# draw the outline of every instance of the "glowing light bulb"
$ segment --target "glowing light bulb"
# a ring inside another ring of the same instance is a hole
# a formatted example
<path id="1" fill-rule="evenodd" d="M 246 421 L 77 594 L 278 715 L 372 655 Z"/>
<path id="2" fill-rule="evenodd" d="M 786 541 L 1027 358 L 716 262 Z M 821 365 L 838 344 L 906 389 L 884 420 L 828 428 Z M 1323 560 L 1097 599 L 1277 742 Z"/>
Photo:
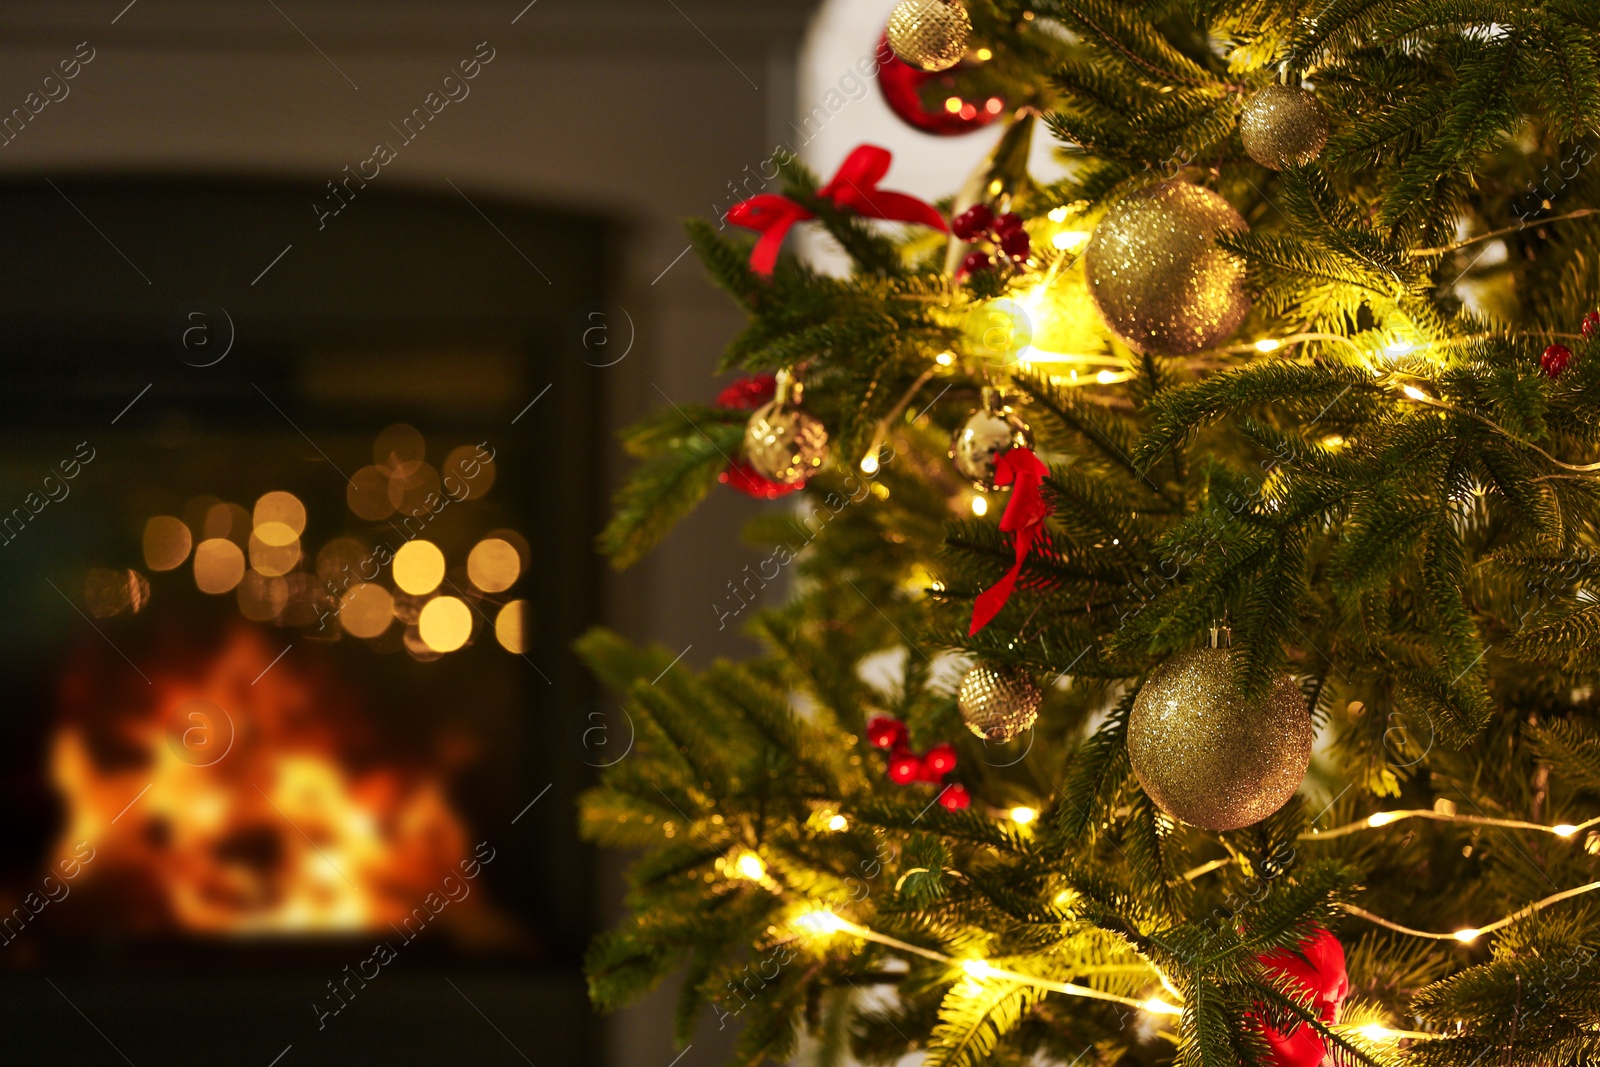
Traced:
<path id="1" fill-rule="evenodd" d="M 1269 353 L 1277 350 L 1282 347 L 1282 342 L 1276 339 L 1267 338 L 1267 339 L 1258 340 L 1254 345 L 1257 351 L 1264 353 Z"/>
<path id="2" fill-rule="evenodd" d="M 1375 1042 L 1395 1039 L 1396 1032 L 1378 1024 L 1367 1024 L 1358 1028 L 1358 1033 L 1366 1039 Z"/>
<path id="3" fill-rule="evenodd" d="M 1059 206 L 1052 209 L 1047 213 L 1047 217 L 1050 221 L 1058 223 L 1065 221 L 1068 215 L 1068 208 L 1065 206 Z"/>
<path id="4" fill-rule="evenodd" d="M 1182 1015 L 1181 1009 L 1164 1001 L 1157 997 L 1151 997 L 1142 1003 L 1141 1007 L 1145 1010 L 1156 1014 L 1173 1015 Z"/>
<path id="5" fill-rule="evenodd" d="M 945 108 L 947 112 L 955 114 L 960 112 L 963 102 L 959 97 L 951 96 L 945 102 Z"/>
<path id="6" fill-rule="evenodd" d="M 1053 898 L 1052 903 L 1058 908 L 1063 908 L 1067 906 L 1075 899 L 1076 895 L 1073 890 L 1068 889 L 1058 892 Z"/>
<path id="7" fill-rule="evenodd" d="M 1552 832 L 1558 836 L 1565 838 L 1570 836 L 1577 832 L 1578 827 L 1570 824 L 1560 824 L 1552 827 Z"/>
<path id="8" fill-rule="evenodd" d="M 1407 385 L 1402 388 L 1402 392 L 1408 397 L 1413 400 L 1420 401 L 1426 401 L 1430 399 L 1427 394 L 1420 389 L 1410 385 Z"/>
<path id="9" fill-rule="evenodd" d="M 981 496 L 973 496 L 970 506 L 972 513 L 976 516 L 981 517 L 987 514 L 988 506 L 987 500 Z"/>
<path id="10" fill-rule="evenodd" d="M 962 962 L 962 969 L 967 975 L 975 979 L 982 979 L 992 977 L 999 973 L 994 967 L 984 960 L 971 959 Z"/>
<path id="11" fill-rule="evenodd" d="M 1456 940 L 1465 943 L 1471 943 L 1481 936 L 1483 930 L 1472 928 L 1469 928 L 1456 931 L 1453 935 Z"/>
<path id="12" fill-rule="evenodd" d="M 1011 808 L 1008 814 L 1012 821 L 1021 826 L 1030 825 L 1038 816 L 1038 811 L 1034 808 L 1023 806 Z"/>
<path id="13" fill-rule="evenodd" d="M 755 853 L 747 851 L 740 855 L 735 864 L 735 869 L 739 875 L 751 881 L 761 882 L 767 877 L 767 870 L 765 864 Z"/>
<path id="14" fill-rule="evenodd" d="M 935 362 L 941 366 L 950 366 L 954 363 L 955 359 L 954 353 L 949 351 L 945 351 L 936 356 Z"/>
<path id="15" fill-rule="evenodd" d="M 878 471 L 880 466 L 877 452 L 876 450 L 869 453 L 862 458 L 859 464 L 860 469 L 864 474 L 873 475 Z"/>
<path id="16" fill-rule="evenodd" d="M 1102 370 L 1096 373 L 1096 381 L 1101 384 L 1109 384 L 1114 382 L 1118 379 L 1116 372 L 1106 370 Z"/>
<path id="17" fill-rule="evenodd" d="M 1332 434 L 1323 438 L 1321 442 L 1322 446 L 1329 449 L 1336 449 L 1343 446 L 1345 442 L 1342 435 Z"/>
<path id="18" fill-rule="evenodd" d="M 846 817 L 842 815 L 836 814 L 830 818 L 827 824 L 829 830 L 835 832 L 841 832 L 848 829 L 849 823 Z"/>
<path id="19" fill-rule="evenodd" d="M 976 53 L 976 58 L 980 61 L 987 61 L 993 57 L 993 51 L 987 48 L 979 48 Z"/>
<path id="20" fill-rule="evenodd" d="M 1384 826 L 1399 820 L 1402 816 L 1397 813 L 1389 812 L 1379 812 L 1369 816 L 1367 820 L 1369 826 L 1374 828 Z"/>
<path id="21" fill-rule="evenodd" d="M 825 908 L 805 913 L 792 920 L 792 925 L 803 932 L 816 936 L 828 936 L 848 928 L 849 924 L 830 910 Z"/>
<path id="22" fill-rule="evenodd" d="M 1398 342 L 1385 347 L 1384 352 L 1391 357 L 1397 357 L 1406 355 L 1416 351 L 1417 346 L 1408 342 Z"/>

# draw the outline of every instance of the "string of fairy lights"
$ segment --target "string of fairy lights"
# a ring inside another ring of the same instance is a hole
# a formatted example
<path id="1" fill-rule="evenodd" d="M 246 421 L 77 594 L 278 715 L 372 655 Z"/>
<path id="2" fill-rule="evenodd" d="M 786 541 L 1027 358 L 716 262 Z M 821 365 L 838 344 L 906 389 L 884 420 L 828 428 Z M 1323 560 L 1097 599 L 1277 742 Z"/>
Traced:
<path id="1" fill-rule="evenodd" d="M 788 924 L 798 933 L 817 940 L 845 934 L 959 970 L 965 978 L 979 985 L 988 980 L 1007 981 L 1065 995 L 1114 1003 L 1160 1016 L 1182 1016 L 1184 999 L 1160 968 L 1146 960 L 1151 979 L 1157 980 L 1169 996 L 1130 997 L 1074 982 L 1065 982 L 1017 971 L 976 956 L 962 958 L 898 939 L 839 915 L 830 907 L 796 896 L 772 877 L 760 856 L 747 849 L 725 859 L 721 865 L 726 876 L 756 883 L 774 894 L 802 906 Z M 1589 829 L 1600 826 L 1600 816 L 1575 824 L 1551 824 L 1455 812 L 1445 805 L 1440 808 L 1384 810 L 1326 830 L 1312 828 L 1299 835 L 1300 840 L 1327 841 L 1416 819 L 1454 824 L 1545 833 L 1564 840 L 1574 840 Z M 1600 880 L 1551 894 L 1484 925 L 1442 933 L 1411 928 L 1352 904 L 1341 905 L 1346 913 L 1403 935 L 1432 940 L 1471 943 L 1557 903 L 1600 890 Z M 1374 1022 L 1332 1029 L 1376 1043 L 1445 1038 L 1449 1034 L 1392 1028 Z M 1035 808 L 1020 806 L 992 812 L 1024 829 L 1032 825 L 1041 813 Z M 1185 873 L 1188 881 L 1238 861 L 1232 856 L 1208 862 Z M 831 811 L 816 825 L 836 833 L 850 828 L 848 817 Z M 1070 902 L 1070 892 L 1063 892 L 1054 901 L 1060 906 Z"/>

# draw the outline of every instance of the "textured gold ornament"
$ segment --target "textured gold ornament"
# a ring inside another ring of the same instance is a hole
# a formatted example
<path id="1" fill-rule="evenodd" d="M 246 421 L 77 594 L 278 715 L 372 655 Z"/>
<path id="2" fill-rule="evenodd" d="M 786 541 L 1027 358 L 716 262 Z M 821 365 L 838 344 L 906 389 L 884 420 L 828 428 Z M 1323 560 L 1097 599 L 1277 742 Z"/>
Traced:
<path id="1" fill-rule="evenodd" d="M 999 457 L 1013 447 L 1033 448 L 1033 441 L 1030 427 L 1005 401 L 996 388 L 985 386 L 982 392 L 983 406 L 971 415 L 953 437 L 949 454 L 957 470 L 980 490 L 993 491 L 1000 488 L 994 482 Z"/>
<path id="2" fill-rule="evenodd" d="M 959 687 L 958 706 L 965 723 L 974 734 L 988 741 L 1008 741 L 1033 726 L 1044 696 L 1025 670 L 1015 667 L 981 664 L 968 671 Z"/>
<path id="3" fill-rule="evenodd" d="M 761 476 L 783 485 L 791 485 L 804 481 L 822 467 L 828 456 L 828 433 L 819 419 L 799 409 L 803 387 L 785 370 L 777 374 L 777 390 L 773 400 L 753 413 L 747 424 L 744 440 L 744 450 L 748 462 Z"/>
<path id="4" fill-rule="evenodd" d="M 1154 671 L 1136 699 L 1128 722 L 1127 741 L 1131 765 L 1143 789 L 1164 812 L 1186 823 L 1208 830 L 1230 830 L 1257 823 L 1279 809 L 1297 790 L 1311 759 L 1313 731 L 1303 694 L 1287 674 L 1276 680 L 1267 698 L 1254 704 L 1244 701 L 1232 679 L 1232 649 L 1210 648 L 1176 654 Z"/>
<path id="5" fill-rule="evenodd" d="M 1309 163 L 1319 156 L 1328 138 L 1329 124 L 1325 111 L 1313 93 L 1299 86 L 1272 85 L 1253 95 L 1243 107 L 1239 121 L 1241 138 L 1246 151 L 1258 164 L 1276 170 Z"/>
<path id="6" fill-rule="evenodd" d="M 900 0 L 891 14 L 887 28 L 887 36 L 892 49 L 900 59 L 920 69 L 931 72 L 944 71 L 955 66 L 965 57 L 972 28 L 969 16 L 959 0 Z"/>
<path id="7" fill-rule="evenodd" d="M 1249 229 L 1244 220 L 1221 195 L 1185 182 L 1174 181 L 1152 186 L 1129 195 L 1106 214 L 1095 230 L 1085 254 L 1090 293 L 1105 325 L 1134 350 L 1169 356 L 1183 355 L 1217 346 L 1237 329 L 1250 308 L 1243 260 L 1214 243 L 1218 234 Z"/>

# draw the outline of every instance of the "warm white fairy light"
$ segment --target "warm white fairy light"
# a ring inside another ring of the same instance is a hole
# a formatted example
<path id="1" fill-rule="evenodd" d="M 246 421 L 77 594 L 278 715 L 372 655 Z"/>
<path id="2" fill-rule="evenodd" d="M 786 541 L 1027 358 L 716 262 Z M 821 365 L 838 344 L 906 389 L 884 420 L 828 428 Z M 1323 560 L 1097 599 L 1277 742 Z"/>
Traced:
<path id="1" fill-rule="evenodd" d="M 970 977 L 981 980 L 996 977 L 1000 972 L 986 961 L 979 959 L 968 959 L 963 961 L 961 965 L 964 972 Z"/>
<path id="2" fill-rule="evenodd" d="M 947 367 L 953 365 L 955 358 L 954 352 L 949 351 L 943 351 L 935 357 L 935 362 L 941 366 Z"/>
<path id="3" fill-rule="evenodd" d="M 1475 941 L 1483 934 L 1483 930 L 1476 928 L 1465 928 L 1453 932 L 1452 936 L 1458 941 L 1465 943 L 1470 943 Z"/>
<path id="4" fill-rule="evenodd" d="M 1559 824 L 1550 828 L 1550 832 L 1558 836 L 1565 838 L 1573 836 L 1578 831 L 1579 827 L 1571 824 Z"/>
<path id="5" fill-rule="evenodd" d="M 1154 1014 L 1167 1015 L 1182 1015 L 1182 1009 L 1169 1003 L 1157 997 L 1150 997 L 1139 1005 L 1142 1009 Z"/>
<path id="6" fill-rule="evenodd" d="M 765 863 L 754 852 L 746 851 L 739 856 L 735 863 L 735 869 L 739 875 L 751 881 L 762 882 L 767 879 L 767 871 Z"/>
<path id="7" fill-rule="evenodd" d="M 869 476 L 876 473 L 880 466 L 877 449 L 866 454 L 860 461 L 859 466 L 861 472 Z"/>
<path id="8" fill-rule="evenodd" d="M 988 502 L 983 496 L 974 496 L 971 501 L 970 506 L 972 513 L 976 516 L 981 517 L 987 514 L 988 508 Z"/>
<path id="9" fill-rule="evenodd" d="M 848 819 L 843 814 L 834 814 L 828 821 L 827 826 L 830 831 L 837 832 L 842 832 L 848 829 L 849 825 Z"/>
<path id="10" fill-rule="evenodd" d="M 1009 818 L 1020 826 L 1026 826 L 1034 822 L 1037 818 L 1039 813 L 1037 809 L 1024 806 L 1019 806 L 1011 809 L 1008 813 Z"/>
<path id="11" fill-rule="evenodd" d="M 1257 351 L 1263 353 L 1270 353 L 1276 351 L 1282 347 L 1282 342 L 1276 339 L 1268 338 L 1256 341 L 1254 346 Z"/>
<path id="12" fill-rule="evenodd" d="M 1411 385 L 1406 385 L 1401 388 L 1404 395 L 1413 400 L 1421 402 L 1426 402 L 1431 399 L 1428 394 L 1416 387 Z"/>

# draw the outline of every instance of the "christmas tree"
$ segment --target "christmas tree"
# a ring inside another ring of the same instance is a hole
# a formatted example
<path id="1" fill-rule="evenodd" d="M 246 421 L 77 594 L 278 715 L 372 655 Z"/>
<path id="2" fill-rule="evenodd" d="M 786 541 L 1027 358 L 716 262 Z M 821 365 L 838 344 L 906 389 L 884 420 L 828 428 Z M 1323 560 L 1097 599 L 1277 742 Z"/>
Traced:
<path id="1" fill-rule="evenodd" d="M 979 173 L 954 176 L 938 209 L 896 193 L 887 153 L 863 147 L 827 182 L 790 160 L 773 188 L 690 230 L 705 266 L 750 318 L 717 369 L 748 374 L 713 403 L 667 407 L 626 438 L 640 460 L 603 540 L 618 566 L 636 560 L 717 484 L 775 499 L 747 531 L 771 555 L 730 582 L 726 616 L 763 640 L 762 657 L 694 673 L 601 631 L 580 649 L 607 684 L 628 694 L 639 742 L 585 799 L 582 827 L 597 842 L 644 851 L 631 871 L 630 918 L 594 944 L 588 963 L 593 999 L 608 1009 L 682 970 L 681 1032 L 707 1011 L 740 1023 L 743 1063 L 805 1051 L 819 1062 L 1061 1063 L 1550 1065 L 1600 1062 L 1600 889 L 1597 548 L 1600 487 L 1600 232 L 1590 138 L 1600 123 L 1600 7 L 1591 0 L 904 0 L 889 27 L 884 63 L 953 72 L 964 99 L 1002 101 L 1009 126 Z M 850 258 L 848 276 L 821 273 L 779 246 L 794 225 L 823 229 Z M 1066 180 L 1038 183 L 1023 168 L 1032 139 L 1049 136 L 1071 163 Z M 771 581 L 788 581 L 794 595 L 777 610 L 743 609 Z"/>

